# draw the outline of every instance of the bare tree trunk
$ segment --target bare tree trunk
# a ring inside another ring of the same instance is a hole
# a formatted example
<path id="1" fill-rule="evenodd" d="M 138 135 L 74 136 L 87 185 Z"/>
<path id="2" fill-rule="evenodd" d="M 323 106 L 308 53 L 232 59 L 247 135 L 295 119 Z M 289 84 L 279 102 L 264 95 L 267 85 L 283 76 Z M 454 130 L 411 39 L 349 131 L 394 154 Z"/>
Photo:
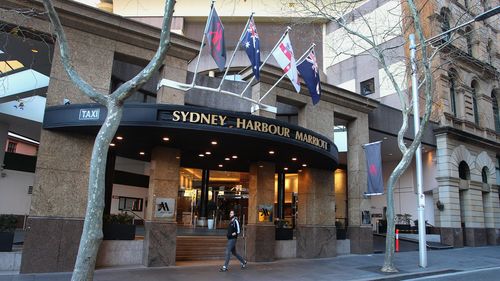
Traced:
<path id="1" fill-rule="evenodd" d="M 102 228 L 102 219 L 105 202 L 104 203 L 105 182 L 107 155 L 109 149 L 109 145 L 113 138 L 119 126 L 123 111 L 123 105 L 112 104 L 108 106 L 108 110 L 106 118 L 96 137 L 92 153 L 88 189 L 88 201 L 85 219 L 76 262 L 71 281 L 93 280 L 94 270 L 98 252 L 103 237 Z"/>
<path id="2" fill-rule="evenodd" d="M 110 95 L 100 93 L 80 77 L 72 64 L 67 40 L 60 21 L 51 0 L 42 0 L 48 13 L 49 18 L 54 27 L 61 55 L 63 66 L 74 85 L 94 101 L 104 105 L 107 109 L 106 118 L 98 133 L 95 140 L 91 158 L 88 191 L 88 199 L 84 225 L 76 261 L 71 281 L 92 281 L 98 252 L 102 239 L 102 218 L 104 209 L 105 175 L 107 156 L 110 144 L 119 126 L 123 111 L 123 102 L 146 83 L 164 61 L 170 42 L 170 28 L 175 0 L 166 0 L 159 45 L 155 54 L 147 66 L 133 78 L 123 84 Z"/>

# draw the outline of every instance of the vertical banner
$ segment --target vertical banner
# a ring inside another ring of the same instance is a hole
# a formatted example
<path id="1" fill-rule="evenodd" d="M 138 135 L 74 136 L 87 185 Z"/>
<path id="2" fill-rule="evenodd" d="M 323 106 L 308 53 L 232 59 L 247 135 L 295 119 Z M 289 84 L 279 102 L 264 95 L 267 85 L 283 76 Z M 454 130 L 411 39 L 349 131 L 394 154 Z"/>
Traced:
<path id="1" fill-rule="evenodd" d="M 208 20 L 206 34 L 211 55 L 215 61 L 219 69 L 219 70 L 223 71 L 225 69 L 226 59 L 226 51 L 224 37 L 224 28 L 220 19 L 214 7 L 210 17 Z"/>
<path id="2" fill-rule="evenodd" d="M 384 189 L 382 174 L 381 148 L 381 141 L 377 142 L 371 143 L 363 145 L 365 152 L 366 163 L 367 175 L 367 191 L 364 195 L 383 195 Z"/>

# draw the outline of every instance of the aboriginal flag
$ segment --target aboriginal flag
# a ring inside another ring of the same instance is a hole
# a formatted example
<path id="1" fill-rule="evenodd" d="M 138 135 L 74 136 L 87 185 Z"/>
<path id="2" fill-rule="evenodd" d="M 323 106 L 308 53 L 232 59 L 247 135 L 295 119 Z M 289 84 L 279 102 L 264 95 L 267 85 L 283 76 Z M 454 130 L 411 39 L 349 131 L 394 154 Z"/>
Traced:
<path id="1" fill-rule="evenodd" d="M 207 23 L 207 27 L 205 31 L 206 36 L 208 41 L 208 45 L 211 55 L 215 61 L 219 69 L 219 70 L 223 71 L 225 69 L 226 59 L 226 51 L 224 37 L 224 28 L 220 19 L 214 7 L 213 9 Z"/>

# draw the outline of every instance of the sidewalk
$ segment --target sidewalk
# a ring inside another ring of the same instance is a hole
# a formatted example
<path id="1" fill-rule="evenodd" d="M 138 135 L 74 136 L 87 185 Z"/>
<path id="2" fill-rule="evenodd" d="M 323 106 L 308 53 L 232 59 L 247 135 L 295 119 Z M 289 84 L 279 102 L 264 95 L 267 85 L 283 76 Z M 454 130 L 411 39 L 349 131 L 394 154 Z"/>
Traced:
<path id="1" fill-rule="evenodd" d="M 384 274 L 379 271 L 384 259 L 383 254 L 363 255 L 351 255 L 325 259 L 306 260 L 300 259 L 284 260 L 266 263 L 249 263 L 248 269 L 242 270 L 234 260 L 228 272 L 218 272 L 219 262 L 210 261 L 200 265 L 191 264 L 171 267 L 155 268 L 117 268 L 96 270 L 94 281 L 110 281 L 139 280 L 143 281 L 162 280 L 174 281 L 203 280 L 235 280 L 242 281 L 267 280 L 272 281 L 277 280 L 374 280 L 380 279 L 389 280 L 401 280 L 445 273 L 456 272 L 500 266 L 500 246 L 487 247 L 467 248 L 444 250 L 428 251 L 428 266 L 425 270 L 418 267 L 418 252 L 404 252 L 396 254 L 396 265 L 400 272 L 396 274 Z M 62 281 L 70 280 L 70 273 L 55 273 L 53 274 L 38 274 L 22 275 L 16 274 L 0 275 L 0 281 L 32 280 L 43 281 Z"/>

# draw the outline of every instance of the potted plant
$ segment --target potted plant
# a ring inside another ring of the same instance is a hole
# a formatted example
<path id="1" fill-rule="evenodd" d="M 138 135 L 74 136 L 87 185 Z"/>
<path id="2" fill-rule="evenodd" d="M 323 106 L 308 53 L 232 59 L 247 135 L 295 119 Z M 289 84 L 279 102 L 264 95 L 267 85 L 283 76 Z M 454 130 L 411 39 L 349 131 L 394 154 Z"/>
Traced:
<path id="1" fill-rule="evenodd" d="M 217 205 L 216 207 L 216 205 L 213 201 L 209 201 L 207 207 L 207 209 L 209 216 L 207 220 L 207 223 L 208 229 L 214 229 L 214 219 Z"/>
<path id="2" fill-rule="evenodd" d="M 397 229 L 401 232 L 410 232 L 411 230 L 411 214 L 397 214 L 395 220 L 396 218 L 396 229 Z"/>
<path id="3" fill-rule="evenodd" d="M 136 226 L 133 223 L 133 216 L 126 213 L 121 213 L 119 214 L 111 214 L 103 216 L 103 240 L 135 240 L 135 230 Z"/>
<path id="4" fill-rule="evenodd" d="M 12 247 L 13 243 L 17 220 L 15 216 L 13 215 L 9 215 L 3 214 L 5 215 L 0 215 L 0 252 L 8 252 L 12 251 Z"/>

